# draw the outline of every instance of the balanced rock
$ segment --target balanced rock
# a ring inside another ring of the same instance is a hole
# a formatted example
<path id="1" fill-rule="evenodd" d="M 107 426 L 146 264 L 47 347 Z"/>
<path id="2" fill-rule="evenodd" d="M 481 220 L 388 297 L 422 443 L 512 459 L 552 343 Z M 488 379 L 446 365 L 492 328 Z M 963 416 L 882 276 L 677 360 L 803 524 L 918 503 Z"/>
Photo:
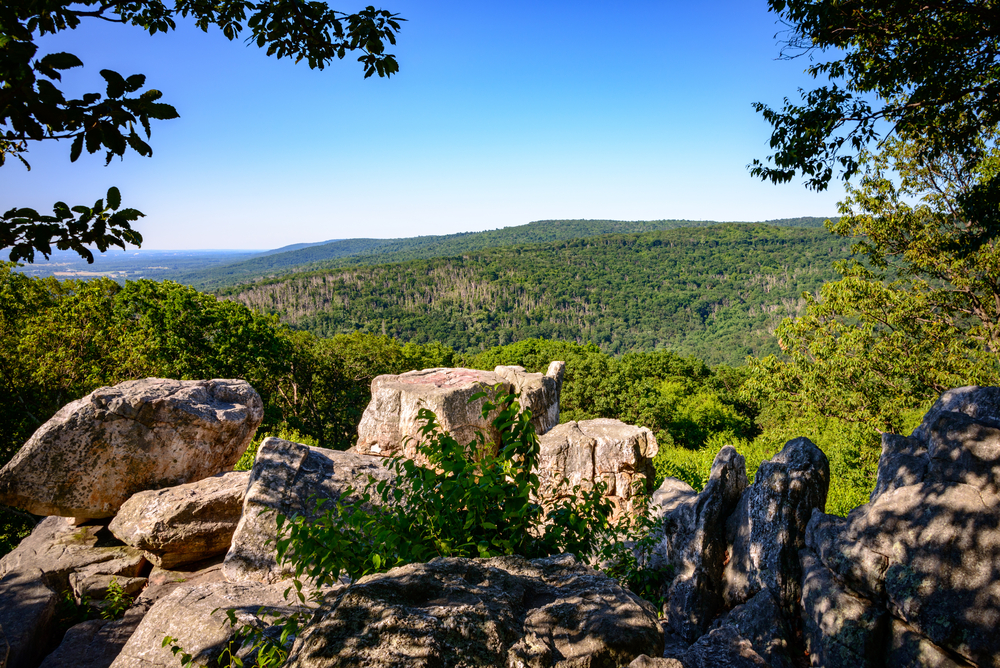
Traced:
<path id="1" fill-rule="evenodd" d="M 253 581 L 272 583 L 288 576 L 290 569 L 276 562 L 277 515 L 314 517 L 335 505 L 348 486 L 358 490 L 364 486 L 370 477 L 381 480 L 389 479 L 392 475 L 383 458 L 317 448 L 271 437 L 264 440 L 259 449 L 249 479 L 241 515 L 222 569 L 229 581 Z"/>
<path id="2" fill-rule="evenodd" d="M 672 632 L 691 643 L 707 631 L 708 627 L 723 606 L 722 592 L 722 576 L 726 558 L 726 521 L 735 508 L 747 484 L 744 458 L 732 446 L 726 446 L 716 455 L 706 487 L 698 495 L 677 493 L 676 481 L 668 479 L 654 497 L 654 503 L 662 516 L 662 534 L 656 550 L 660 564 L 674 567 L 675 575 L 666 594 L 665 612 Z"/>
<path id="3" fill-rule="evenodd" d="M 618 420 L 608 419 L 595 419 L 561 424 L 539 438 L 540 450 L 539 464 L 540 492 L 543 498 L 558 494 L 560 482 L 565 481 L 570 489 L 576 486 L 589 490 L 597 483 L 604 484 L 605 492 L 619 510 L 633 512 L 640 510 L 632 507 L 632 497 L 644 497 L 655 475 L 651 461 L 659 449 L 652 432 L 648 428 L 629 425 Z"/>
<path id="4" fill-rule="evenodd" d="M 240 517 L 250 473 L 234 471 L 213 476 L 191 483 L 163 489 L 139 492 L 126 501 L 109 525 L 109 530 L 123 542 L 142 551 L 153 564 L 165 568 L 196 562 L 227 552 Z"/>
<path id="5" fill-rule="evenodd" d="M 40 515 L 57 515 L 81 518 L 112 517 L 126 500 L 137 492 L 195 481 L 232 468 L 246 448 L 263 417 L 263 404 L 258 394 L 243 380 L 182 381 L 148 378 L 99 389 L 81 399 L 68 404 L 38 430 L 0 472 L 0 502 Z"/>
<path id="6" fill-rule="evenodd" d="M 499 436 L 488 419 L 482 418 L 483 397 L 470 403 L 471 397 L 484 391 L 490 396 L 498 385 L 503 392 L 520 391 L 522 407 L 530 409 L 536 432 L 542 434 L 558 423 L 558 403 L 565 363 L 553 361 L 546 375 L 526 373 L 521 367 L 497 367 L 494 372 L 459 368 L 435 368 L 394 375 L 378 375 L 371 383 L 372 398 L 363 415 L 358 428 L 357 453 L 383 456 L 402 455 L 411 459 L 419 459 L 419 446 L 424 440 L 421 432 L 424 422 L 417 417 L 420 409 L 429 409 L 436 415 L 439 426 L 463 445 L 474 442 L 477 432 L 485 433 L 489 442 L 496 442 Z"/>
<path id="7" fill-rule="evenodd" d="M 446 558 L 396 568 L 386 573 L 366 576 L 325 602 L 294 644 L 287 664 L 288 668 L 332 668 L 338 666 L 450 666 L 457 668 L 477 666 L 553 666 L 558 668 L 626 665 L 640 654 L 659 655 L 664 643 L 653 607 L 620 587 L 615 581 L 575 561 L 571 554 L 529 561 L 520 557 L 501 557 L 483 560 Z"/>
<path id="8" fill-rule="evenodd" d="M 729 606 L 747 601 L 763 588 L 768 588 L 787 612 L 794 613 L 797 609 L 801 584 L 800 550 L 805 547 L 805 532 L 814 508 L 824 509 L 830 481 L 829 463 L 826 456 L 808 438 L 798 438 L 788 442 L 779 453 L 759 466 L 753 483 L 744 491 L 736 508 L 727 521 L 727 541 L 729 545 L 729 558 L 724 571 L 723 597 Z"/>

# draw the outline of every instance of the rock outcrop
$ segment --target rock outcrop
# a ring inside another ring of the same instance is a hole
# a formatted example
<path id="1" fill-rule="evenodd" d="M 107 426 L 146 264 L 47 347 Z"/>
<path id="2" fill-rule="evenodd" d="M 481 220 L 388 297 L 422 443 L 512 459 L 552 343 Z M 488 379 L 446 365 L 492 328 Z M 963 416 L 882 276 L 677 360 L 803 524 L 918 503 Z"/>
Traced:
<path id="1" fill-rule="evenodd" d="M 176 639 L 176 645 L 192 656 L 195 665 L 213 665 L 234 639 L 236 630 L 227 622 L 227 610 L 234 610 L 238 623 L 268 626 L 274 614 L 285 615 L 299 610 L 294 594 L 290 595 L 294 605 L 284 598 L 288 583 L 271 584 L 219 582 L 199 585 L 182 585 L 154 604 L 145 615 L 112 664 L 111 668 L 176 668 L 180 661 L 163 642 L 166 635 Z M 233 653 L 245 659 L 247 655 L 234 646 Z"/>
<path id="2" fill-rule="evenodd" d="M 643 497 L 649 492 L 648 488 L 655 476 L 651 460 L 659 450 L 655 438 L 649 428 L 633 426 L 613 419 L 595 419 L 560 424 L 540 437 L 539 476 L 541 482 L 540 493 L 543 499 L 558 494 L 560 483 L 564 480 L 570 490 L 576 486 L 589 490 L 597 483 L 603 484 L 609 498 L 620 512 L 637 512 L 632 503 L 633 497 Z"/>
<path id="3" fill-rule="evenodd" d="M 758 467 L 754 482 L 742 495 L 736 508 L 727 520 L 726 535 L 729 546 L 729 558 L 724 570 L 722 594 L 728 606 L 736 605 L 747 601 L 764 588 L 769 589 L 789 614 L 796 614 L 801 587 L 801 570 L 798 552 L 805 547 L 806 527 L 814 509 L 824 510 L 830 481 L 830 473 L 828 459 L 808 438 L 799 438 L 788 442 L 779 453 Z"/>
<path id="4" fill-rule="evenodd" d="M 442 430 L 449 433 L 461 444 L 473 443 L 477 432 L 483 432 L 492 443 L 499 439 L 489 420 L 482 417 L 483 398 L 470 403 L 470 398 L 480 392 L 492 393 L 492 389 L 498 385 L 506 393 L 516 389 L 521 395 L 521 406 L 531 410 L 533 423 L 537 433 L 543 434 L 558 423 L 559 410 L 558 405 L 564 372 L 564 362 L 552 362 L 546 375 L 526 373 L 520 366 L 497 367 L 494 372 L 459 368 L 434 368 L 394 375 L 378 375 L 371 383 L 372 398 L 361 419 L 356 447 L 357 453 L 384 456 L 401 455 L 411 459 L 419 459 L 419 444 L 424 441 L 420 429 L 425 425 L 418 417 L 418 411 L 425 408 L 433 411 Z"/>
<path id="5" fill-rule="evenodd" d="M 316 517 L 317 513 L 334 506 L 348 487 L 361 489 L 370 477 L 383 480 L 392 476 L 383 458 L 329 450 L 304 445 L 272 437 L 264 440 L 259 449 L 249 479 L 241 515 L 224 562 L 224 572 L 227 579 L 234 582 L 252 581 L 272 583 L 289 576 L 287 570 L 277 563 L 274 541 L 277 534 L 277 515 Z"/>
<path id="6" fill-rule="evenodd" d="M 228 551 L 243 509 L 245 493 L 250 476 L 250 472 L 228 472 L 183 485 L 157 490 L 139 492 L 126 501 L 109 525 L 109 530 L 124 543 L 142 551 L 149 561 L 163 568 L 201 561 Z"/>
<path id="7" fill-rule="evenodd" d="M 854 510 L 843 520 L 815 513 L 806 530 L 807 551 L 801 556 L 810 578 L 822 576 L 827 583 L 813 588 L 806 582 L 811 603 L 805 613 L 816 665 L 848 665 L 839 656 L 859 657 L 853 665 L 927 666 L 972 664 L 997 668 L 1000 662 L 1000 544 L 1000 388 L 967 388 L 946 391 L 909 438 L 885 437 L 878 484 L 870 502 Z"/>
<path id="8" fill-rule="evenodd" d="M 111 517 L 134 493 L 196 481 L 232 468 L 246 448 L 264 415 L 261 397 L 243 380 L 182 381 L 159 379 L 143 379 L 103 388 L 67 405 L 39 429 L 0 472 L 0 502 L 39 515 L 58 515 L 85 519 Z"/>
<path id="9" fill-rule="evenodd" d="M 802 666 L 916 668 L 1000 668 L 1000 450 L 1000 388 L 962 388 L 945 393 L 911 436 L 885 436 L 876 487 L 869 502 L 842 518 L 823 514 L 829 476 L 828 460 L 807 438 L 794 439 L 760 468 L 749 486 L 743 458 L 730 446 L 719 451 L 703 491 L 669 478 L 653 495 L 650 507 L 659 524 L 648 566 L 673 569 L 674 576 L 662 591 L 664 619 L 658 622 L 654 608 L 569 555 L 548 558 L 442 559 L 411 565 L 318 592 L 319 607 L 294 642 L 289 666 L 307 668 L 343 665 L 395 666 L 466 665 L 705 668 L 756 666 L 798 668 Z M 275 561 L 276 514 L 314 516 L 318 510 L 357 501 L 345 490 L 392 477 L 383 458 L 324 450 L 271 438 L 261 445 L 252 473 L 222 475 L 133 495 L 109 526 L 49 516 L 0 563 L 0 667 L 165 668 L 179 661 L 162 640 L 169 634 L 200 663 L 214 661 L 235 636 L 224 615 L 232 608 L 241 622 L 267 627 L 260 611 L 286 613 L 300 608 L 285 599 L 287 570 Z M 656 446 L 645 430 L 606 420 L 561 425 L 544 437 L 542 478 L 587 486 L 602 480 L 616 492 L 633 487 Z M 77 600 L 100 598 L 112 581 L 138 596 L 122 620 L 88 620 L 71 628 L 61 642 L 55 625 L 57 602 L 71 593 Z M 222 549 L 232 529 L 212 533 L 202 525 L 231 523 L 240 517 L 224 560 L 186 561 Z"/>
<path id="10" fill-rule="evenodd" d="M 387 573 L 369 576 L 328 598 L 295 643 L 287 664 L 291 668 L 332 668 L 336 666 L 451 666 L 458 668 L 477 666 L 551 666 L 560 668 L 625 665 L 641 653 L 658 655 L 664 646 L 654 607 L 621 588 L 615 581 L 577 562 L 571 555 L 529 561 L 519 557 L 502 557 L 485 560 L 443 558 L 393 569 Z"/>
<path id="11" fill-rule="evenodd" d="M 713 461 L 708 483 L 699 495 L 689 487 L 685 490 L 674 482 L 663 485 L 653 500 L 654 511 L 662 517 L 660 541 L 655 554 L 660 563 L 650 564 L 656 567 L 667 563 L 675 568 L 675 575 L 665 595 L 665 610 L 672 632 L 689 642 L 693 642 L 707 631 L 709 625 L 723 607 L 722 588 L 722 574 L 726 559 L 727 544 L 725 528 L 727 518 L 731 515 L 747 485 L 745 459 L 730 446 L 725 446 Z"/>

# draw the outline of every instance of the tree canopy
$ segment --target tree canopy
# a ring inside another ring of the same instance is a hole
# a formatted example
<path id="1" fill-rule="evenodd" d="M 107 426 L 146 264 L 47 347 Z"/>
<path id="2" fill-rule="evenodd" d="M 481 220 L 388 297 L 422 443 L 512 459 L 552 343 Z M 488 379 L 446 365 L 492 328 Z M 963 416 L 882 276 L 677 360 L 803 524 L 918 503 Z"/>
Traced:
<path id="1" fill-rule="evenodd" d="M 266 49 L 267 55 L 307 62 L 311 68 L 321 69 L 355 51 L 366 76 L 388 77 L 399 71 L 395 57 L 384 49 L 394 42 L 402 19 L 392 13 L 369 6 L 353 14 L 330 9 L 324 2 L 295 0 L 223 0 L 219 2 L 176 0 L 169 4 L 159 0 L 11 0 L 0 4 L 0 166 L 12 157 L 30 169 L 26 156 L 33 142 L 69 140 L 71 162 L 77 160 L 85 148 L 89 153 L 105 152 L 107 163 L 131 150 L 143 156 L 152 156 L 150 121 L 177 118 L 177 110 L 162 101 L 160 91 L 146 87 L 146 76 L 138 74 L 123 75 L 108 69 L 99 71 L 106 84 L 105 90 L 69 98 L 62 87 L 64 71 L 84 66 L 80 58 L 67 52 L 39 54 L 38 38 L 81 26 L 85 20 L 99 20 L 138 27 L 152 34 L 174 30 L 178 19 L 191 19 L 203 32 L 216 25 L 230 41 L 248 30 L 247 41 Z M 130 226 L 143 214 L 135 209 L 121 208 L 120 192 L 114 187 L 92 207 L 55 203 L 52 215 L 43 215 L 28 207 L 14 208 L 0 216 L 0 248 L 10 248 L 10 259 L 33 261 L 36 251 L 48 257 L 53 243 L 61 250 L 71 249 L 92 262 L 91 243 L 102 252 L 111 246 L 140 245 L 142 236 Z"/>
<path id="2" fill-rule="evenodd" d="M 889 136 L 924 139 L 921 148 L 931 159 L 946 152 L 974 160 L 985 155 L 983 140 L 1000 121 L 1000 5 L 993 0 L 952 1 L 844 0 L 769 0 L 770 9 L 789 27 L 783 53 L 786 57 L 832 53 L 837 57 L 815 60 L 805 71 L 817 79 L 827 78 L 830 84 L 807 91 L 800 90 L 801 102 L 785 101 L 779 110 L 758 102 L 755 107 L 773 127 L 770 145 L 776 152 L 765 161 L 755 160 L 750 167 L 753 175 L 777 183 L 786 182 L 801 173 L 810 188 L 825 190 L 837 169 L 846 180 L 861 170 L 860 156 L 866 147 Z M 981 238 L 995 237 L 1000 229 L 1000 178 L 985 179 L 963 194 L 959 204 L 968 210 Z"/>
<path id="3" fill-rule="evenodd" d="M 840 262 L 841 280 L 823 285 L 818 299 L 810 296 L 804 317 L 783 322 L 777 333 L 788 362 L 773 358 L 751 361 L 756 386 L 773 397 L 782 397 L 814 413 L 864 422 L 879 430 L 901 432 L 906 411 L 917 408 L 949 388 L 970 384 L 993 385 L 1000 380 L 1000 247 L 989 239 L 972 252 L 963 241 L 971 224 L 957 202 L 963 195 L 1000 172 L 1000 151 L 992 148 L 972 168 L 957 155 L 941 155 L 937 160 L 926 160 L 919 142 L 890 140 L 881 153 L 861 155 L 866 174 L 841 205 L 842 218 L 830 227 L 836 233 L 854 238 L 857 259 Z"/>

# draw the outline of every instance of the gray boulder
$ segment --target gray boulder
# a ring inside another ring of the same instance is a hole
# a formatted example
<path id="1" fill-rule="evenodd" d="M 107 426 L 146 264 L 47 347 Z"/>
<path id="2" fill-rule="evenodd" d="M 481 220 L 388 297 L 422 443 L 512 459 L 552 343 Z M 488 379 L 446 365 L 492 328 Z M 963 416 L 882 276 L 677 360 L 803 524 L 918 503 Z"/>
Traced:
<path id="1" fill-rule="evenodd" d="M 115 620 L 94 619 L 83 622 L 68 629 L 62 641 L 56 649 L 46 657 L 39 668 L 62 668 L 69 666 L 76 668 L 108 668 L 119 655 L 146 613 L 149 607 L 140 604 L 129 609 L 121 619 Z"/>
<path id="2" fill-rule="evenodd" d="M 889 618 L 883 607 L 845 588 L 810 550 L 804 550 L 800 553 L 803 569 L 802 599 L 804 634 L 812 665 L 827 668 L 877 668 L 883 665 Z"/>
<path id="3" fill-rule="evenodd" d="M 724 570 L 723 596 L 727 605 L 733 606 L 745 602 L 764 588 L 770 589 L 787 613 L 796 615 L 801 583 L 801 569 L 798 552 L 805 546 L 805 530 L 814 509 L 824 510 L 830 478 L 828 458 L 807 438 L 799 438 L 788 442 L 778 454 L 760 465 L 753 484 L 745 490 L 735 510 L 729 517 L 726 530 L 730 556 Z"/>
<path id="4" fill-rule="evenodd" d="M 6 668 L 35 668 L 41 660 L 56 645 L 55 628 L 55 617 L 59 595 L 45 581 L 44 574 L 38 569 L 25 569 L 8 573 L 0 578 L 0 651 L 6 646 Z"/>
<path id="5" fill-rule="evenodd" d="M 617 512 L 637 512 L 643 509 L 633 507 L 632 498 L 643 498 L 655 476 L 651 460 L 659 450 L 655 438 L 648 428 L 629 425 L 609 418 L 561 423 L 539 438 L 540 451 L 539 462 L 540 496 L 544 499 L 560 494 L 560 485 L 564 480 L 570 490 L 576 486 L 591 490 L 596 483 L 603 483 L 606 494 L 615 506 Z"/>
<path id="6" fill-rule="evenodd" d="M 450 558 L 396 568 L 386 573 L 364 577 L 335 596 L 329 596 L 294 645 L 286 665 L 290 668 L 350 666 L 471 666 L 592 667 L 625 665 L 641 654 L 660 655 L 664 642 L 654 609 L 605 576 L 576 562 L 571 554 L 529 561 L 519 557 L 502 557 L 484 560 Z"/>
<path id="7" fill-rule="evenodd" d="M 57 515 L 81 518 L 100 518 L 113 516 L 125 501 L 137 492 L 192 482 L 232 468 L 245 450 L 264 415 L 261 397 L 243 380 L 181 381 L 149 378 L 103 388 L 65 406 L 38 430 L 0 472 L 0 503 L 24 509 L 37 515 Z"/>
<path id="8" fill-rule="evenodd" d="M 216 475 L 191 483 L 163 489 L 139 492 L 125 502 L 109 526 L 109 530 L 123 542 L 141 551 L 154 564 L 163 568 L 170 568 L 183 564 L 197 562 L 228 551 L 237 525 L 241 517 L 249 473 L 236 471 Z"/>
<path id="9" fill-rule="evenodd" d="M 186 652 L 192 654 L 195 665 L 211 665 L 235 638 L 235 629 L 228 623 L 227 610 L 234 610 L 239 624 L 271 625 L 271 615 L 286 615 L 302 609 L 292 593 L 292 603 L 285 599 L 286 584 L 264 585 L 257 583 L 230 583 L 222 582 L 202 585 L 182 585 L 154 604 L 145 615 L 112 664 L 112 668 L 176 668 L 180 660 L 162 642 L 167 635 L 176 638 L 176 644 Z"/>
<path id="10" fill-rule="evenodd" d="M 662 536 L 656 548 L 656 562 L 674 567 L 675 575 L 666 594 L 665 614 L 672 632 L 689 642 L 693 642 L 706 632 L 713 619 L 723 607 L 722 591 L 722 577 L 726 554 L 726 520 L 734 510 L 747 484 L 744 458 L 731 446 L 726 446 L 716 455 L 706 487 L 697 495 L 689 494 L 669 478 L 654 496 L 653 502 L 662 516 Z"/>
<path id="11" fill-rule="evenodd" d="M 227 580 L 235 582 L 252 581 L 271 583 L 287 577 L 291 569 L 279 565 L 276 560 L 277 515 L 317 517 L 317 503 L 320 511 L 334 507 L 347 487 L 362 488 L 370 476 L 384 481 L 392 476 L 383 458 L 316 448 L 271 437 L 264 440 L 259 449 L 249 478 L 242 513 L 224 562 L 223 572 Z"/>
<path id="12" fill-rule="evenodd" d="M 74 526 L 67 518 L 52 516 L 43 520 L 28 537 L 23 540 L 15 550 L 0 559 L 0 578 L 8 573 L 42 571 L 46 583 L 56 591 L 65 591 L 69 586 L 69 578 L 72 573 L 101 574 L 125 577 L 135 577 L 141 574 L 147 562 L 138 550 L 118 543 L 102 525 Z"/>

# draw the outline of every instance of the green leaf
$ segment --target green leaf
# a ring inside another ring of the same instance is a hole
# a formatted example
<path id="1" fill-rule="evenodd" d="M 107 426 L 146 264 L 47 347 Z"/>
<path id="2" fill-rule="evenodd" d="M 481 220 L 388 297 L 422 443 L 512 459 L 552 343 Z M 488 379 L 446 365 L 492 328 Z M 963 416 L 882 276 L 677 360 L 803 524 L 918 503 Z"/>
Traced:
<path id="1" fill-rule="evenodd" d="M 121 197 L 119 189 L 113 186 L 108 189 L 107 198 L 108 206 L 110 209 L 117 210 L 121 203 Z"/>

